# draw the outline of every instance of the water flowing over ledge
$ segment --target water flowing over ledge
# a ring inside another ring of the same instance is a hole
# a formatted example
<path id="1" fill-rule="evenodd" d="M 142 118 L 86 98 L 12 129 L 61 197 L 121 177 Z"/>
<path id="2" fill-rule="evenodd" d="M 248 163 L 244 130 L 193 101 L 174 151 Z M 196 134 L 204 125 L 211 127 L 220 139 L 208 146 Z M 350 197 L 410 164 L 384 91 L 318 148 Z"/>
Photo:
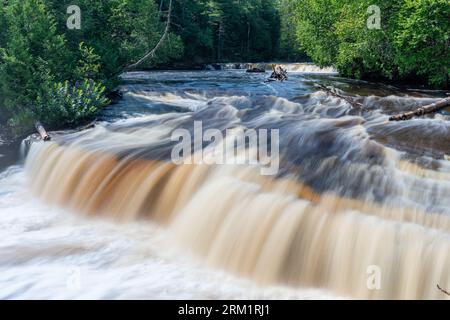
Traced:
<path id="1" fill-rule="evenodd" d="M 289 72 L 308 73 L 331 74 L 336 74 L 338 73 L 336 69 L 332 67 L 328 67 L 322 68 L 317 66 L 312 63 L 276 63 L 281 66 L 281 67 Z M 273 63 L 216 63 L 218 64 L 205 65 L 205 70 L 244 70 L 249 69 L 255 67 L 262 70 L 271 71 Z"/>
<path id="2" fill-rule="evenodd" d="M 344 80 L 333 76 L 296 74 L 285 84 L 264 84 L 264 75 L 248 75 L 236 70 L 217 72 L 182 72 L 130 73 L 124 76 L 124 99 L 104 113 L 104 122 L 94 128 L 80 132 L 55 134 L 53 142 L 32 144 L 26 160 L 26 175 L 33 193 L 45 202 L 95 217 L 114 218 L 120 221 L 152 221 L 166 231 L 166 246 L 184 249 L 186 255 L 197 257 L 208 266 L 251 279 L 261 285 L 286 285 L 296 288 L 321 288 L 346 297 L 400 299 L 445 298 L 435 286 L 450 287 L 450 197 L 450 163 L 449 118 L 439 114 L 405 123 L 387 123 L 388 114 L 436 99 L 431 96 L 414 97 L 391 88 Z M 174 165 L 169 158 L 174 144 L 169 137 L 177 127 L 192 131 L 194 121 L 203 121 L 205 128 L 224 130 L 229 128 L 280 129 L 280 172 L 274 177 L 262 177 L 256 165 Z M 364 111 L 356 111 L 342 101 L 313 90 L 316 81 L 332 83 L 352 94 L 360 93 L 357 100 L 365 104 Z M 380 291 L 367 288 L 367 271 L 369 266 L 378 266 L 382 273 Z"/>

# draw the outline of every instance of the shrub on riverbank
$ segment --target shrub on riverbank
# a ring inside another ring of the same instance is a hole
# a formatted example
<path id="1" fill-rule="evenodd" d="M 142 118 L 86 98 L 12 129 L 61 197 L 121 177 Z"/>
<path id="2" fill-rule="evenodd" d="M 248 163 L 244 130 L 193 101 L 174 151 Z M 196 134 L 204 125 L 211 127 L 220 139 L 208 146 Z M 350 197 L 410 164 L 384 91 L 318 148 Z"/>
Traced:
<path id="1" fill-rule="evenodd" d="M 92 80 L 85 80 L 77 86 L 70 85 L 68 81 L 61 83 L 57 83 L 47 89 L 44 97 L 38 97 L 36 113 L 41 121 L 53 127 L 58 127 L 62 123 L 69 125 L 73 125 L 78 123 L 93 116 L 103 107 L 108 104 L 108 100 L 104 95 L 105 87 L 99 83 Z"/>

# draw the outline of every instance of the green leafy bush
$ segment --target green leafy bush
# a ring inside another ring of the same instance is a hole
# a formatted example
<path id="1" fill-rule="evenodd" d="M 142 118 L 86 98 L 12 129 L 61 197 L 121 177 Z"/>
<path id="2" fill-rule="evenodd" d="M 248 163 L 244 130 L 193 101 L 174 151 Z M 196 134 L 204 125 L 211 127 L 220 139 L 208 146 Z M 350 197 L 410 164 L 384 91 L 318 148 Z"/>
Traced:
<path id="1" fill-rule="evenodd" d="M 61 127 L 64 125 L 74 125 L 83 120 L 91 118 L 97 114 L 99 110 L 109 103 L 108 99 L 104 95 L 105 87 L 100 83 L 87 79 L 77 86 L 70 85 L 68 81 L 50 84 L 50 87 L 45 92 L 43 96 L 39 96 L 36 103 L 37 107 L 35 113 L 38 118 L 43 122 L 55 128 Z"/>

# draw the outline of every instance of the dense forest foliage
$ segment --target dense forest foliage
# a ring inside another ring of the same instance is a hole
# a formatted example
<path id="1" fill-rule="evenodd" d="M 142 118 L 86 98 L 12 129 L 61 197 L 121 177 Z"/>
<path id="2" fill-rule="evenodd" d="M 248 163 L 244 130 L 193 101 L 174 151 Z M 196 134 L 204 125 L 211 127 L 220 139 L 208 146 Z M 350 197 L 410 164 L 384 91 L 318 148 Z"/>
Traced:
<path id="1" fill-rule="evenodd" d="M 356 78 L 401 80 L 414 79 L 438 88 L 448 87 L 450 11 L 448 0 L 379 0 L 381 22 L 379 30 L 367 28 L 367 21 L 374 12 L 368 12 L 371 0 L 172 0 L 170 33 L 155 55 L 140 67 L 173 67 L 194 68 L 210 62 L 245 61 L 251 62 L 275 60 L 294 61 L 305 61 L 310 59 L 321 66 L 336 66 L 342 75 Z M 0 124 L 19 135 L 28 132 L 37 118 L 51 128 L 75 125 L 95 115 L 98 110 L 109 103 L 107 96 L 119 83 L 119 76 L 126 66 L 134 63 L 154 47 L 164 32 L 170 0 L 0 0 Z M 72 5 L 79 6 L 81 15 L 80 28 L 69 29 L 67 23 L 73 13 L 67 8 Z"/>
<path id="2" fill-rule="evenodd" d="M 375 2 L 370 0 L 284 0 L 285 5 L 293 15 L 292 23 L 295 27 L 297 42 L 316 63 L 322 66 L 335 65 L 341 75 L 354 78 L 389 80 L 413 80 L 438 88 L 448 88 L 450 68 L 450 2 L 446 0 L 380 0 Z M 371 28 L 372 19 L 377 19 L 377 13 L 379 17 L 379 27 Z"/>
<path id="3" fill-rule="evenodd" d="M 124 68 L 135 62 L 156 44 L 164 31 L 168 8 L 169 0 L 0 0 L 0 121 L 18 134 L 24 133 L 31 129 L 36 118 L 52 128 L 75 124 L 94 115 L 100 108 L 108 103 L 106 93 L 114 89 Z M 177 62 L 189 67 L 212 61 L 272 59 L 277 54 L 279 39 L 279 16 L 276 0 L 173 0 L 171 32 L 153 59 L 149 59 L 142 67 L 166 66 Z M 67 22 L 73 12 L 67 10 L 72 4 L 80 7 L 81 19 L 80 29 L 68 29 Z"/>
<path id="4" fill-rule="evenodd" d="M 194 61 L 198 62 L 213 61 L 258 61 L 271 59 L 277 55 L 280 29 L 279 30 L 280 18 L 276 1 L 272 0 L 185 0 L 173 2 L 175 7 L 173 29 L 182 39 L 185 44 L 185 50 L 184 61 Z M 159 0 L 160 3 L 167 3 L 169 0 Z"/>
<path id="5" fill-rule="evenodd" d="M 136 60 L 158 40 L 164 27 L 154 0 L 137 0 L 133 1 L 119 0 L 1 0 L 1 20 L 2 30 L 0 40 L 0 99 L 1 117 L 11 129 L 19 133 L 25 132 L 33 127 L 33 122 L 37 119 L 54 128 L 75 124 L 95 114 L 97 110 L 108 103 L 106 93 L 114 88 L 118 82 L 118 76 L 126 65 Z M 159 57 L 159 62 L 164 63 L 181 56 L 183 48 L 180 38 L 172 34 L 162 48 Z M 75 1 L 81 10 L 81 28 L 69 30 L 66 23 L 69 16 L 66 9 Z"/>

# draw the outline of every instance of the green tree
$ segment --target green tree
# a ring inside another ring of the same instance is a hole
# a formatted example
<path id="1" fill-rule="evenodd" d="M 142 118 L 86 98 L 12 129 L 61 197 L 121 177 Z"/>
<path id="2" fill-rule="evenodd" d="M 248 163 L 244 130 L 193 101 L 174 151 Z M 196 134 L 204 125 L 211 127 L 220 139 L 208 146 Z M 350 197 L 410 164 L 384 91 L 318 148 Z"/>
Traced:
<path id="1" fill-rule="evenodd" d="M 295 0 L 280 0 L 278 4 L 278 8 L 280 17 L 280 30 L 279 49 L 278 54 L 279 58 L 284 59 L 288 61 L 304 61 L 308 59 L 308 58 L 297 39 L 295 24 L 295 15 L 294 6 Z"/>
<path id="2" fill-rule="evenodd" d="M 334 65 L 338 54 L 338 41 L 335 34 L 335 23 L 338 21 L 340 13 L 339 0 L 306 0 L 294 2 L 293 7 L 295 15 L 294 21 L 297 32 L 297 37 L 301 46 L 314 62 L 320 66 L 327 66 Z"/>
<path id="3" fill-rule="evenodd" d="M 183 41 L 185 45 L 185 52 L 184 61 L 202 62 L 207 61 L 229 61 L 268 60 L 276 56 L 279 47 L 280 27 L 279 29 L 280 20 L 277 0 L 184 0 L 174 2 L 173 22 L 173 28 Z M 164 7 L 168 1 L 157 0 Z"/>
<path id="4" fill-rule="evenodd" d="M 185 61 L 191 61 L 195 63 L 202 63 L 214 59 L 215 50 L 214 45 L 214 24 L 211 18 L 211 13 L 214 9 L 210 5 L 210 0 L 185 0 L 183 1 L 175 1 L 174 4 L 172 29 L 180 36 L 184 44 L 184 54 L 182 59 Z M 160 9 L 163 9 L 167 1 L 160 0 Z"/>
<path id="5" fill-rule="evenodd" d="M 380 29 L 374 28 L 375 29 L 368 28 L 367 24 L 370 13 L 366 10 L 373 4 L 371 0 L 362 0 L 357 2 L 349 0 L 339 0 L 339 19 L 334 23 L 335 36 L 338 43 L 337 54 L 334 64 L 338 69 L 342 75 L 360 79 L 360 78 L 379 79 L 385 78 L 392 79 L 397 78 L 398 68 L 394 61 L 396 52 L 393 43 L 393 31 L 395 28 L 395 21 L 393 18 L 398 10 L 398 2 L 387 0 L 381 0 L 377 2 L 381 14 Z"/>
<path id="6" fill-rule="evenodd" d="M 2 5 L 0 9 L 0 26 L 7 31 L 0 34 L 0 98 L 1 122 L 7 121 L 17 134 L 25 131 L 32 127 L 33 121 L 38 119 L 53 127 L 75 124 L 92 116 L 109 101 L 104 96 L 118 84 L 120 74 L 124 68 L 137 60 L 158 41 L 164 27 L 163 18 L 153 0 L 0 0 Z M 157 53 L 156 57 L 148 62 L 147 66 L 166 63 L 172 59 L 180 57 L 183 49 L 179 36 L 171 35 Z M 81 30 L 69 30 L 66 25 L 68 15 L 66 10 L 69 5 L 77 5 L 82 9 Z"/>
<path id="7" fill-rule="evenodd" d="M 284 2 L 290 4 L 295 16 L 293 22 L 297 31 L 297 40 L 314 62 L 322 66 L 335 66 L 342 75 L 356 78 L 401 80 L 418 79 L 422 78 L 423 82 L 435 87 L 448 87 L 449 68 L 450 64 L 449 53 L 450 8 L 448 0 L 380 0 L 375 4 L 380 8 L 381 28 L 369 29 L 366 24 L 369 14 L 366 10 L 374 3 L 369 0 L 354 1 L 350 0 L 306 0 L 302 1 L 282 0 Z"/>
<path id="8" fill-rule="evenodd" d="M 396 21 L 397 25 L 395 32 L 395 46 L 397 50 L 396 62 L 398 63 L 402 75 L 416 74 L 423 77 L 433 86 L 449 88 L 450 62 L 450 52 L 449 48 L 450 40 L 450 4 L 448 0 L 404 0 L 400 6 Z"/>
<path id="9" fill-rule="evenodd" d="M 55 21 L 47 9 L 43 0 L 15 0 L 8 1 L 8 5 L 4 7 L 4 18 L 7 25 L 8 32 L 5 38 L 0 57 L 0 95 L 2 99 L 1 107 L 6 119 L 11 117 L 11 125 L 28 127 L 32 121 L 34 109 L 34 103 L 39 95 L 43 94 L 44 84 L 56 80 L 56 75 L 64 73 L 64 64 L 67 58 L 64 48 L 65 44 L 64 37 L 57 34 Z"/>
<path id="10" fill-rule="evenodd" d="M 164 30 L 164 25 L 159 9 L 154 0 L 47 0 L 50 4 L 58 23 L 58 29 L 60 33 L 64 33 L 67 40 L 68 51 L 75 53 L 76 57 L 71 60 L 74 65 L 80 58 L 79 44 L 83 42 L 87 47 L 92 48 L 93 52 L 100 57 L 101 67 L 99 71 L 100 75 L 108 89 L 114 88 L 118 83 L 118 76 L 123 70 L 127 66 L 138 60 L 157 43 Z M 158 52 L 155 59 L 147 62 L 147 66 L 153 66 L 166 63 L 182 56 L 183 48 L 182 43 L 178 36 L 171 35 Z M 80 7 L 82 16 L 80 30 L 68 30 L 66 26 L 67 15 L 66 8 L 70 5 L 76 5 Z"/>

